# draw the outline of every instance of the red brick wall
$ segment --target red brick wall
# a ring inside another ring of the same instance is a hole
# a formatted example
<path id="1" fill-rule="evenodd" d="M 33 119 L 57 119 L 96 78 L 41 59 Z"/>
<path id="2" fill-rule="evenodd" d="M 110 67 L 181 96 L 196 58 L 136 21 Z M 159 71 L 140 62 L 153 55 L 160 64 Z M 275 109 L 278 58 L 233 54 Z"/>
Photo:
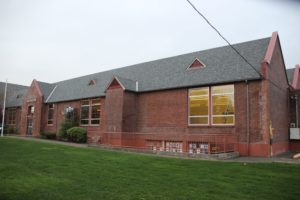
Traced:
<path id="1" fill-rule="evenodd" d="M 80 114 L 80 101 L 68 101 L 70 102 L 66 102 L 54 103 L 53 125 L 49 125 L 47 124 L 48 120 L 48 104 L 45 104 L 42 119 L 42 130 L 45 131 L 54 132 L 58 133 L 60 126 L 64 119 L 64 112 L 67 107 L 72 107 L 76 109 L 79 116 Z"/>
<path id="2" fill-rule="evenodd" d="M 271 62 L 267 69 L 267 79 L 269 87 L 269 104 L 270 122 L 273 128 L 273 145 L 272 154 L 275 155 L 287 151 L 289 147 L 288 141 L 289 125 L 290 118 L 289 105 L 289 92 L 288 88 L 289 88 L 285 72 L 285 68 L 280 47 L 279 41 L 277 40 L 271 61 Z"/>
<path id="3" fill-rule="evenodd" d="M 78 117 L 80 121 L 80 117 L 81 101 L 79 100 L 76 101 L 72 101 L 55 103 L 54 106 L 54 118 L 52 126 L 47 124 L 48 118 L 48 105 L 44 105 L 45 111 L 43 112 L 42 121 L 42 130 L 45 131 L 54 132 L 58 134 L 62 121 L 63 123 L 64 117 L 64 112 L 67 107 L 72 107 L 76 109 L 78 116 Z M 100 136 L 104 129 L 105 102 L 104 98 L 101 98 L 101 106 L 100 121 L 100 125 L 86 125 L 80 126 L 87 130 L 87 134 L 89 139 L 94 137 L 95 136 Z"/>
<path id="4" fill-rule="evenodd" d="M 137 112 L 137 94 L 129 92 L 124 92 L 123 96 L 124 100 L 123 105 L 123 114 L 122 119 L 123 117 L 122 131 L 125 132 L 135 132 L 136 130 Z"/>
<path id="5" fill-rule="evenodd" d="M 27 121 L 30 116 L 33 120 L 33 128 L 32 135 L 35 136 L 39 136 L 41 128 L 41 122 L 43 102 L 43 98 L 40 93 L 36 81 L 34 80 L 31 85 L 25 97 L 24 98 L 22 108 L 21 121 L 20 134 L 22 135 L 26 135 L 27 131 Z M 32 115 L 28 114 L 28 107 L 30 106 L 34 106 L 35 110 L 33 114 Z"/>
<path id="6" fill-rule="evenodd" d="M 15 134 L 20 134 L 21 118 L 21 111 L 22 111 L 21 107 L 13 107 L 9 108 L 6 108 L 5 116 L 5 120 L 4 124 L 15 129 Z M 15 122 L 17 123 L 13 124 L 8 124 L 8 116 L 9 118 L 8 114 L 9 110 L 12 110 L 10 109 L 15 109 L 16 111 L 16 117 Z M 0 109 L 1 111 L 2 114 L 2 109 Z"/>
<path id="7" fill-rule="evenodd" d="M 226 134 L 238 136 L 238 140 L 241 145 L 241 149 L 240 153 L 243 155 L 247 155 L 248 151 L 246 146 L 247 138 L 247 108 L 246 99 L 247 95 L 245 82 L 235 84 L 235 126 L 188 126 L 188 89 L 182 89 L 161 91 L 139 94 L 137 98 L 137 132 L 152 134 L 151 138 L 155 139 L 184 140 L 195 140 L 199 139 L 204 135 L 219 135 Z M 250 143 L 262 143 L 264 138 L 261 129 L 261 121 L 264 116 L 260 112 L 265 105 L 261 103 L 262 97 L 261 88 L 262 86 L 260 81 L 253 82 L 249 82 L 249 113 L 250 135 Z M 254 152 L 256 147 L 250 145 L 250 154 L 257 154 Z"/>
<path id="8" fill-rule="evenodd" d="M 105 103 L 105 128 L 107 132 L 120 132 L 122 131 L 123 115 L 123 104 L 124 102 L 123 97 L 124 92 L 122 88 L 115 88 L 117 89 L 113 89 L 107 90 L 106 94 Z"/>

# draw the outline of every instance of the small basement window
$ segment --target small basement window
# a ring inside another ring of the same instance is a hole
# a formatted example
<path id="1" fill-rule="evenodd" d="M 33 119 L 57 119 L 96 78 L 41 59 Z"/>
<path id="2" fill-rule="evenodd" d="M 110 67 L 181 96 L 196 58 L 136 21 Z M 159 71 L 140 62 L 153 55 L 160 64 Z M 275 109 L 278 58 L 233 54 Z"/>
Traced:
<path id="1" fill-rule="evenodd" d="M 191 69 L 202 68 L 206 67 L 204 63 L 197 58 L 192 62 L 192 64 L 186 69 Z"/>

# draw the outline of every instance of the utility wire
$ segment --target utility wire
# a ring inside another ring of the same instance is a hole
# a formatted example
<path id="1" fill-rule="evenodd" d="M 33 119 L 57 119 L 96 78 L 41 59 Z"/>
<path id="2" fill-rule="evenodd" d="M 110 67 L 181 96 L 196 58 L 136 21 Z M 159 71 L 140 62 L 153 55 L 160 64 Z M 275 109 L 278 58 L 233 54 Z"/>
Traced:
<path id="1" fill-rule="evenodd" d="M 260 77 L 262 76 L 260 72 L 250 63 L 248 61 L 235 47 L 231 45 L 231 43 L 216 29 L 218 28 L 215 28 L 205 16 L 192 4 L 190 0 L 186 0 L 197 13 L 206 21 L 208 25 L 212 27 L 223 40 L 238 54 L 244 61 L 258 73 Z"/>
<path id="2" fill-rule="evenodd" d="M 190 0 L 186 0 L 195 11 L 206 21 L 208 25 L 212 27 L 223 40 L 238 54 L 253 70 L 255 70 L 260 77 L 261 79 L 262 77 L 262 76 L 260 72 L 243 56 L 236 48 L 232 45 L 231 44 L 218 30 L 218 29 L 214 27 L 206 17 L 198 10 Z M 275 83 L 269 79 L 266 80 L 268 80 L 275 86 L 279 89 L 286 91 L 280 87 Z"/>

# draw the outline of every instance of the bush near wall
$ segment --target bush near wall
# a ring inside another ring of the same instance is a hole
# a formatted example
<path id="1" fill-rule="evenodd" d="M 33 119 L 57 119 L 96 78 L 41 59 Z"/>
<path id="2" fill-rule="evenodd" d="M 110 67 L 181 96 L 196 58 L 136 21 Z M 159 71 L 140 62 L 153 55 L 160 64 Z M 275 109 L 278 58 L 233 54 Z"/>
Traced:
<path id="1" fill-rule="evenodd" d="M 11 126 L 7 128 L 7 134 L 15 134 L 16 133 L 16 129 L 13 127 Z"/>
<path id="2" fill-rule="evenodd" d="M 81 143 L 85 143 L 87 139 L 87 133 L 86 129 L 79 127 L 73 127 L 67 130 L 68 140 L 74 142 Z"/>
<path id="3" fill-rule="evenodd" d="M 59 130 L 59 137 L 63 139 L 67 139 L 68 138 L 67 134 L 67 130 L 73 127 L 74 126 L 72 122 L 69 120 L 64 120 L 61 124 L 61 126 Z"/>
<path id="4" fill-rule="evenodd" d="M 43 131 L 44 132 L 40 132 L 42 133 L 40 134 L 42 138 L 47 139 L 54 139 L 52 140 L 56 139 L 56 133 Z"/>
<path id="5" fill-rule="evenodd" d="M 7 125 L 4 125 L 3 133 L 6 134 L 10 135 L 11 134 L 18 134 L 18 131 L 15 127 Z"/>
<path id="6" fill-rule="evenodd" d="M 79 126 L 79 122 L 77 109 L 76 108 L 73 108 L 69 109 L 65 109 L 64 116 L 64 120 L 61 124 L 58 134 L 59 138 L 64 140 L 68 139 L 68 137 L 67 130 L 73 127 Z"/>

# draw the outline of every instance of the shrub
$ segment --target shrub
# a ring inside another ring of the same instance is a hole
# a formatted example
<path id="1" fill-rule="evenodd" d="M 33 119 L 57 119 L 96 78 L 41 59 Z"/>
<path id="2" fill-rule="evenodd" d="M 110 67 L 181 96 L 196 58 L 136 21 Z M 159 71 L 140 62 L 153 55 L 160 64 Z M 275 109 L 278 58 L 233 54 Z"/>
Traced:
<path id="1" fill-rule="evenodd" d="M 3 129 L 3 133 L 6 134 L 8 134 L 8 128 L 10 128 L 6 125 L 4 125 Z"/>
<path id="2" fill-rule="evenodd" d="M 56 139 L 56 133 L 50 132 L 49 132 L 43 131 L 45 132 L 41 132 L 41 134 L 40 134 L 42 138 L 47 139 Z"/>
<path id="3" fill-rule="evenodd" d="M 87 133 L 86 129 L 79 127 L 73 127 L 69 129 L 68 128 L 67 133 L 69 141 L 80 143 L 85 143 L 87 139 Z"/>
<path id="4" fill-rule="evenodd" d="M 59 135 L 59 138 L 66 139 L 68 138 L 67 131 L 67 130 L 71 128 L 79 125 L 79 123 L 77 109 L 69 107 L 70 108 L 65 109 L 64 120 L 61 124 L 58 135 Z"/>
<path id="5" fill-rule="evenodd" d="M 66 139 L 68 138 L 67 134 L 67 130 L 73 127 L 73 123 L 69 120 L 64 120 L 61 124 L 61 126 L 59 130 L 59 137 L 62 138 Z"/>
<path id="6" fill-rule="evenodd" d="M 16 132 L 15 128 L 10 126 L 10 127 L 7 128 L 7 134 L 12 134 L 16 133 Z"/>

